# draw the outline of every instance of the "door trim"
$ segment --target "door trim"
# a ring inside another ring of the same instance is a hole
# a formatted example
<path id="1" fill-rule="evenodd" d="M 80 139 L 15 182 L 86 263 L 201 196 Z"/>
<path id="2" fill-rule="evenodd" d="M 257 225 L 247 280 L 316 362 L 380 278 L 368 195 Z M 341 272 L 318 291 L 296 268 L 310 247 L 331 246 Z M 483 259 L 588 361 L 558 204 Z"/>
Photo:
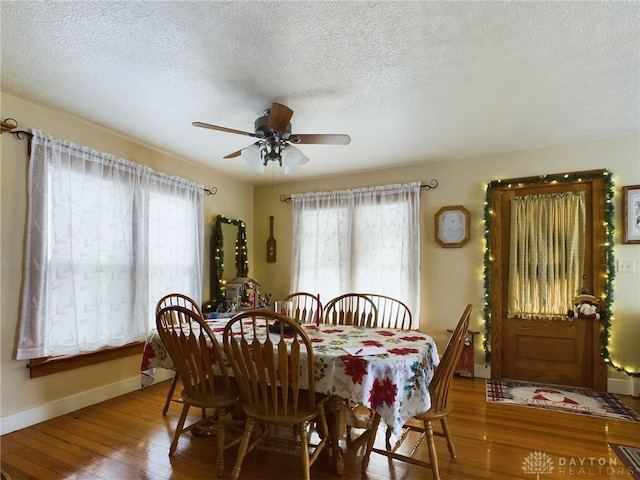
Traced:
<path id="1" fill-rule="evenodd" d="M 533 186 L 541 187 L 555 185 L 561 183 L 592 182 L 593 208 L 588 217 L 592 223 L 593 247 L 592 271 L 588 272 L 593 279 L 594 296 L 605 299 L 605 303 L 609 302 L 608 293 L 607 277 L 613 274 L 608 267 L 606 246 L 608 241 L 606 224 L 607 196 L 605 177 L 611 174 L 606 169 L 555 174 L 533 177 L 524 177 L 491 182 L 487 187 L 487 195 L 485 219 L 486 223 L 485 284 L 486 291 L 485 321 L 490 349 L 487 342 L 484 346 L 491 363 L 491 378 L 497 379 L 502 378 L 503 370 L 502 306 L 503 284 L 501 260 L 501 256 L 492 251 L 492 247 L 501 245 L 502 224 L 495 220 L 500 217 L 501 209 L 500 198 L 503 191 Z M 591 334 L 592 338 L 591 361 L 593 366 L 592 373 L 592 388 L 601 391 L 607 391 L 607 367 L 602 353 L 606 340 L 602 320 L 592 322 Z"/>

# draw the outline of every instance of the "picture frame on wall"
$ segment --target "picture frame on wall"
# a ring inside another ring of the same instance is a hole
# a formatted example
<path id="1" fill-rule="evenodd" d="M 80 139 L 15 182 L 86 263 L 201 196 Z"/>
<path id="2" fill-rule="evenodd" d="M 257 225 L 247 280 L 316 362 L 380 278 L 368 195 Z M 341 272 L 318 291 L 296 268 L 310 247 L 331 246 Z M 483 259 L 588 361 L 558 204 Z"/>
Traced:
<path id="1" fill-rule="evenodd" d="M 470 212 L 463 206 L 459 205 L 442 207 L 435 215 L 435 240 L 441 247 L 448 248 L 457 248 L 461 247 L 467 243 L 470 237 Z"/>
<path id="2" fill-rule="evenodd" d="M 623 186 L 623 197 L 622 201 L 623 205 L 623 243 L 628 244 L 640 244 L 640 185 Z"/>

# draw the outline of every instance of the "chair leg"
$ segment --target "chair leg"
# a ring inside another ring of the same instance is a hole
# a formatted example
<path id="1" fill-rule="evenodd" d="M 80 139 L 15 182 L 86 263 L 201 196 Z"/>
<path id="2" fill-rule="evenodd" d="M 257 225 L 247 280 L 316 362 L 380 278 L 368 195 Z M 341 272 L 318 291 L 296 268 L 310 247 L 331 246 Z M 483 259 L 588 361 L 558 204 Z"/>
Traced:
<path id="1" fill-rule="evenodd" d="M 237 456 L 235 465 L 232 472 L 232 480 L 237 480 L 239 477 L 243 460 L 248 448 L 249 442 L 255 423 L 254 419 L 249 417 L 246 423 L 245 428 L 242 439 L 240 443 Z"/>
<path id="2" fill-rule="evenodd" d="M 166 416 L 170 403 L 172 400 L 176 385 L 179 375 L 177 371 L 176 371 L 172 380 L 170 387 L 162 413 L 163 416 Z"/>
<path id="3" fill-rule="evenodd" d="M 297 425 L 299 432 L 301 456 L 301 464 L 303 471 L 303 476 L 304 480 L 310 480 L 310 469 L 309 452 L 309 448 L 307 430 L 307 424 L 300 424 Z"/>
<path id="4" fill-rule="evenodd" d="M 392 431 L 390 427 L 387 427 L 385 431 L 385 445 L 387 450 L 392 450 L 391 439 Z"/>
<path id="5" fill-rule="evenodd" d="M 441 424 L 444 435 L 446 439 L 448 448 L 451 456 L 452 458 L 456 458 L 455 448 L 452 440 L 450 434 L 447 421 L 446 422 L 446 418 L 442 418 L 441 420 Z"/>
<path id="6" fill-rule="evenodd" d="M 173 456 L 178 443 L 179 438 L 182 433 L 187 415 L 190 407 L 188 404 L 184 404 L 175 432 L 173 441 L 170 447 L 169 456 Z"/>
<path id="7" fill-rule="evenodd" d="M 225 432 L 226 424 L 225 426 L 226 412 L 219 408 L 216 416 L 218 424 L 217 439 L 216 438 L 217 446 L 217 456 L 216 463 L 217 473 L 218 477 L 222 477 L 224 469 L 224 460 L 225 438 Z"/>
<path id="8" fill-rule="evenodd" d="M 318 453 L 313 452 L 316 458 L 325 449 L 329 452 L 329 456 L 331 456 L 331 450 L 329 429 L 325 409 L 324 411 L 324 407 L 321 411 L 318 419 L 315 423 L 316 430 L 321 440 L 317 447 Z"/>
<path id="9" fill-rule="evenodd" d="M 372 425 L 370 430 L 365 453 L 362 461 L 361 470 L 364 474 L 367 468 L 369 463 L 370 457 L 375 441 L 377 434 L 377 432 L 381 417 L 377 412 L 374 417 Z"/>
<path id="10" fill-rule="evenodd" d="M 431 466 L 433 472 L 434 480 L 440 480 L 438 463 L 436 450 L 435 446 L 433 429 L 432 425 L 430 421 L 424 421 L 424 427 L 427 438 L 428 447 Z"/>

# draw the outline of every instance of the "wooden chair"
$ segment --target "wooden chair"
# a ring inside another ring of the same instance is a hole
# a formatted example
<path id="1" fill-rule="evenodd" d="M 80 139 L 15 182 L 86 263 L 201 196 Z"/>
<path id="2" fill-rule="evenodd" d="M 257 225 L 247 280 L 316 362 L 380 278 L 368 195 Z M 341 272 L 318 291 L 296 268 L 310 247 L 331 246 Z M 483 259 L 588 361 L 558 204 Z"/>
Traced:
<path id="1" fill-rule="evenodd" d="M 304 292 L 296 292 L 290 294 L 284 298 L 284 301 L 292 301 L 292 306 L 293 318 L 297 320 L 301 323 L 315 323 L 318 314 L 321 320 L 323 317 L 323 308 L 318 295 Z"/>
<path id="2" fill-rule="evenodd" d="M 375 328 L 378 324 L 378 312 L 375 303 L 365 294 L 349 293 L 334 298 L 328 302 L 325 308 L 325 323 L 336 325 L 357 325 Z M 373 412 L 367 408 L 346 399 L 343 411 L 348 445 L 351 444 L 351 428 L 366 429 L 355 441 L 356 445 L 366 438 L 373 424 Z"/>
<path id="3" fill-rule="evenodd" d="M 202 317 L 190 309 L 180 306 L 170 306 L 161 309 L 156 316 L 157 328 L 162 341 L 173 361 L 182 381 L 183 387 L 181 394 L 183 407 L 169 451 L 169 457 L 174 453 L 181 435 L 203 425 L 203 420 L 184 426 L 187 415 L 191 406 L 207 409 L 214 409 L 214 414 L 204 421 L 217 420 L 217 446 L 216 467 L 218 476 L 222 476 L 224 465 L 224 450 L 240 441 L 240 437 L 225 445 L 225 418 L 237 405 L 239 396 L 231 382 L 224 363 L 223 351 L 211 330 Z"/>
<path id="4" fill-rule="evenodd" d="M 399 300 L 392 297 L 380 294 L 363 293 L 365 296 L 372 300 L 376 307 L 377 313 L 377 326 L 381 328 L 410 329 L 412 325 L 412 315 L 408 306 Z M 373 426 L 374 416 L 375 412 L 364 406 L 354 402 L 346 401 L 344 410 L 346 431 L 346 440 L 348 446 L 357 448 L 363 441 L 367 439 Z M 365 430 L 359 436 L 352 440 L 351 432 L 353 428 Z"/>
<path id="5" fill-rule="evenodd" d="M 400 300 L 386 295 L 366 293 L 364 295 L 373 301 L 376 306 L 377 312 L 378 328 L 408 329 L 412 329 L 412 314 L 408 306 Z"/>
<path id="6" fill-rule="evenodd" d="M 242 407 L 248 418 L 231 477 L 238 480 L 245 455 L 255 448 L 264 448 L 280 453 L 299 454 L 302 466 L 302 478 L 309 479 L 311 467 L 325 446 L 329 438 L 324 406 L 329 397 L 314 392 L 314 376 L 313 352 L 310 340 L 302 328 L 294 319 L 267 310 L 254 310 L 238 314 L 229 321 L 224 329 L 223 340 L 226 356 L 231 365 L 241 393 Z M 298 432 L 299 440 L 275 438 L 272 434 L 277 426 L 289 426 Z M 309 430 L 312 423 L 317 425 L 320 440 L 310 455 Z"/>
<path id="7" fill-rule="evenodd" d="M 416 415 L 413 420 L 422 420 L 422 427 L 409 423 L 405 424 L 403 434 L 392 448 L 390 441 L 391 431 L 387 428 L 386 434 L 386 449 L 374 448 L 377 428 L 381 418 L 376 412 L 371 433 L 368 440 L 367 447 L 362 463 L 362 471 L 365 472 L 368 466 L 370 455 L 372 451 L 385 456 L 389 458 L 432 468 L 434 480 L 440 480 L 438 464 L 434 440 L 434 436 L 441 436 L 446 438 L 447 444 L 451 457 L 455 458 L 455 451 L 446 419 L 452 409 L 452 405 L 448 397 L 449 389 L 467 334 L 472 305 L 467 305 L 454 331 L 449 340 L 429 387 L 429 391 L 431 398 L 431 408 L 426 412 Z M 418 441 L 408 456 L 397 452 L 410 431 L 420 432 Z M 427 440 L 430 462 L 423 461 L 414 456 L 420 443 L 426 435 Z M 442 432 L 433 431 L 432 422 L 436 420 L 440 420 Z"/>
<path id="8" fill-rule="evenodd" d="M 156 305 L 156 315 L 163 307 L 174 306 L 180 306 L 188 309 L 194 312 L 204 319 L 201 308 L 193 299 L 186 295 L 179 293 L 170 293 L 161 298 Z M 182 400 L 178 398 L 174 398 L 174 393 L 177 382 L 179 378 L 179 373 L 176 371 L 172 380 L 162 412 L 162 416 L 166 416 L 171 400 L 182 404 Z M 203 411 L 203 416 L 205 415 L 205 411 Z"/>
<path id="9" fill-rule="evenodd" d="M 354 325 L 377 328 L 377 309 L 375 303 L 365 295 L 354 293 L 348 293 L 331 299 L 324 308 L 324 323 L 335 325 Z"/>

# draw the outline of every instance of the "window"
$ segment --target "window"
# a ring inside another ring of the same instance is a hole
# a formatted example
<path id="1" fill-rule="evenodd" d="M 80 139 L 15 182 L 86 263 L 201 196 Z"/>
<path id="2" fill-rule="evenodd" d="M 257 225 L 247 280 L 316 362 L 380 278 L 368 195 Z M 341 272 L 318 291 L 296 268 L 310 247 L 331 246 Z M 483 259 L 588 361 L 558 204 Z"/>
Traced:
<path id="1" fill-rule="evenodd" d="M 550 194 L 515 196 L 511 198 L 511 229 L 509 275 L 508 310 L 507 316 L 511 318 L 534 319 L 566 319 L 567 311 L 572 308 L 573 298 L 580 292 L 583 281 L 584 271 L 586 211 L 584 192 L 567 192 Z"/>
<path id="2" fill-rule="evenodd" d="M 203 239 L 203 218 L 201 197 L 195 206 L 191 195 L 180 197 L 175 191 L 155 191 L 150 196 L 148 256 L 149 262 L 149 275 L 148 316 L 151 328 L 155 328 L 155 309 L 158 300 L 169 292 L 178 292 L 186 294 L 201 304 L 201 283 Z"/>
<path id="3" fill-rule="evenodd" d="M 155 304 L 161 296 L 172 291 L 179 291 L 199 299 L 201 290 L 201 258 L 203 231 L 202 186 L 155 172 L 149 168 L 34 131 L 32 140 L 29 179 L 29 208 L 21 328 L 16 359 L 29 359 L 61 355 L 72 355 L 144 340 L 151 326 L 155 325 Z"/>
<path id="4" fill-rule="evenodd" d="M 420 238 L 419 215 L 419 201 L 420 183 L 408 185 L 394 185 L 353 190 L 292 195 L 293 211 L 293 226 L 292 291 L 304 291 L 321 294 L 321 298 L 326 300 L 347 292 L 378 293 L 398 298 L 410 307 L 415 322 L 419 320 L 420 264 L 419 244 Z"/>

